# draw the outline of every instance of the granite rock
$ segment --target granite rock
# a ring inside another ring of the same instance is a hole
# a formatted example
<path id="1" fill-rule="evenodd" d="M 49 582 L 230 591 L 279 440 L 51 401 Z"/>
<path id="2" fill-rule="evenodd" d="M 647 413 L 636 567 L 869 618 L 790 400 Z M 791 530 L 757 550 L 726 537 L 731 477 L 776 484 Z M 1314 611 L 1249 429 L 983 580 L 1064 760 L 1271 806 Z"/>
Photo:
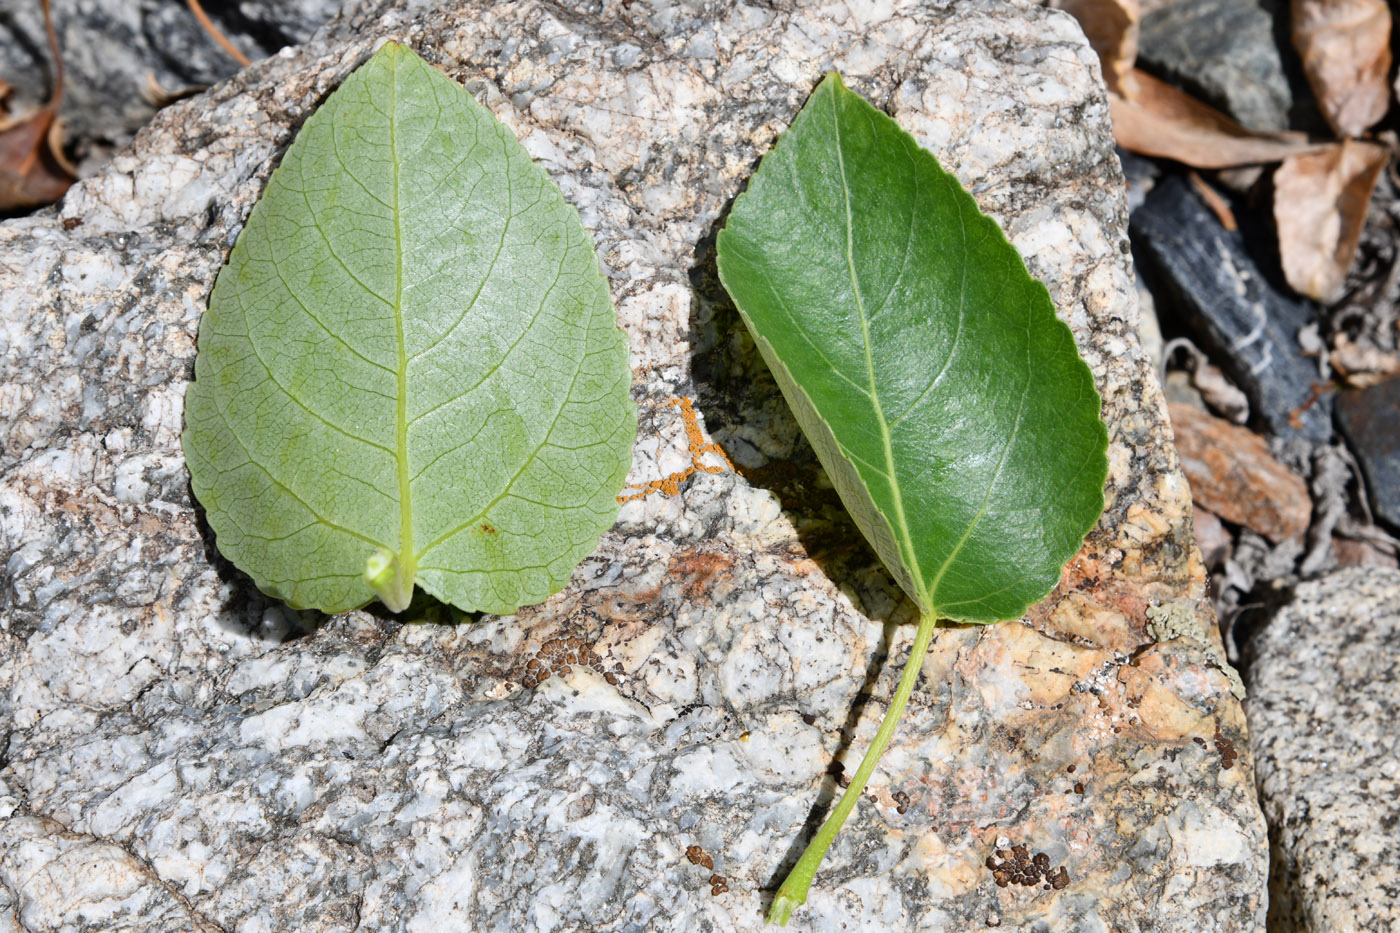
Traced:
<path id="1" fill-rule="evenodd" d="M 1096 376 L 1112 441 L 1106 513 L 1051 595 L 1018 622 L 940 630 L 900 730 L 792 926 L 799 930 L 1007 929 L 1240 931 L 1262 924 L 1267 855 L 1240 705 L 1231 694 L 1159 387 L 1139 344 L 1123 194 L 1096 62 L 1071 18 L 1030 5 L 699 4 L 638 0 L 566 8 L 543 2 L 365 2 L 303 45 L 160 113 L 130 147 L 48 212 L 0 227 L 0 549 L 6 557 L 0 618 L 0 923 L 46 930 L 109 923 L 147 930 L 758 930 L 771 892 L 871 737 L 912 643 L 909 606 L 842 511 L 715 277 L 712 241 L 727 204 L 825 71 L 834 67 L 934 151 L 1001 223 L 1055 298 Z M 562 594 L 507 618 L 411 625 L 369 610 L 323 620 L 272 604 L 214 555 L 191 498 L 177 439 L 197 323 L 217 271 L 291 133 L 331 88 L 388 36 L 409 42 L 489 105 L 558 182 L 594 237 L 630 342 L 641 426 L 630 483 L 637 494 Z M 1020 845 L 1050 887 L 996 883 Z"/>
<path id="2" fill-rule="evenodd" d="M 1394 828 L 1400 820 L 1400 741 L 1394 726 L 1400 713 L 1395 654 L 1400 638 L 1400 571 L 1366 567 L 1345 569 L 1299 586 L 1288 603 L 1252 638 L 1247 707 L 1260 796 L 1271 829 L 1272 859 L 1269 888 L 1269 930 L 1281 933 L 1328 933 L 1335 930 L 1388 932 L 1400 926 L 1400 905 L 1394 894 L 1400 882 L 1400 848 Z"/>
<path id="3" fill-rule="evenodd" d="M 1279 49 L 1275 18 L 1281 13 L 1275 0 L 1178 0 L 1143 15 L 1139 35 L 1138 61 L 1142 67 L 1181 86 L 1224 111 L 1246 127 L 1259 132 L 1278 132 L 1288 129 L 1292 97 Z"/>

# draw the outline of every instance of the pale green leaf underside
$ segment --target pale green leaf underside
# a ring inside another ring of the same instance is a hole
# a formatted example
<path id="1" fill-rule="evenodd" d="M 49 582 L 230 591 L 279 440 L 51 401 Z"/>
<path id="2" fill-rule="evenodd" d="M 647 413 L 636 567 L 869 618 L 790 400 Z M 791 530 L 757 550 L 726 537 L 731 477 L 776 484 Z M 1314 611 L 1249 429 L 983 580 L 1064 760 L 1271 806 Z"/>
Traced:
<path id="1" fill-rule="evenodd" d="M 464 610 L 508 612 L 555 592 L 616 518 L 636 427 L 626 347 L 589 237 L 576 212 L 505 127 L 458 85 L 403 46 L 390 43 L 350 76 L 307 121 L 269 181 L 218 280 L 200 328 L 194 381 L 187 394 L 184 445 L 196 496 L 204 507 L 221 552 L 267 591 L 295 606 L 334 612 L 364 605 L 378 595 L 400 609 L 415 584 Z"/>
<path id="2" fill-rule="evenodd" d="M 892 120 L 846 88 L 834 73 L 824 80 L 736 201 L 718 241 L 719 273 L 846 506 L 893 575 L 924 612 L 956 620 L 986 622 L 1017 617 L 1049 590 L 1102 511 L 1107 439 L 1092 378 L 1043 286 L 1031 277 L 1013 246 L 953 177 Z"/>

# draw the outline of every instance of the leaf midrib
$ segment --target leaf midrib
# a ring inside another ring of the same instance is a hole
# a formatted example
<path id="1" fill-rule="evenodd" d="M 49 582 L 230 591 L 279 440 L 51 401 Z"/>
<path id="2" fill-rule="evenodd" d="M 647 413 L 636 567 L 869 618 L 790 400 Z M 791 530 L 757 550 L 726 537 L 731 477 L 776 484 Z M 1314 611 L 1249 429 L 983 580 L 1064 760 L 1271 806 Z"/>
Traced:
<path id="1" fill-rule="evenodd" d="M 992 494 L 1020 427 L 1031 382 L 1028 378 L 1020 397 L 1014 426 L 1002 451 L 978 510 L 937 570 L 931 584 L 917 571 L 918 563 L 906 514 L 894 460 L 890 425 L 884 414 L 875 379 L 869 321 L 855 263 L 853 237 L 854 226 L 851 205 L 851 192 L 845 165 L 837 96 L 832 94 L 831 110 L 837 160 L 844 202 L 846 243 L 845 258 L 860 321 L 868 384 L 866 391 L 871 401 L 880 431 L 886 468 L 883 472 L 888 481 L 899 534 L 911 577 L 919 591 L 915 596 L 924 612 L 936 614 L 941 610 L 932 603 L 931 594 L 937 591 L 943 578 L 988 511 Z M 961 335 L 966 300 L 964 295 L 960 301 L 957 340 Z M 961 220 L 961 207 L 959 203 L 960 224 L 965 244 L 966 226 Z M 867 461 L 863 461 L 870 467 L 879 470 Z M 951 351 L 944 370 L 951 360 Z M 1027 352 L 1029 357 L 1030 347 L 1028 339 Z M 942 377 L 941 371 L 933 382 Z M 917 172 L 913 180 L 917 186 Z M 843 449 L 845 456 L 852 455 Z M 917 203 L 917 188 L 914 199 Z"/>
<path id="2" fill-rule="evenodd" d="M 411 585 L 414 577 L 416 558 L 413 546 L 411 487 L 408 454 L 407 382 L 408 360 L 403 313 L 403 240 L 400 189 L 400 163 L 397 144 L 397 97 L 398 55 L 393 58 L 393 74 L 390 81 L 389 136 L 393 177 L 393 212 L 395 243 L 395 294 L 393 303 L 397 346 L 396 386 L 397 392 L 396 417 L 396 461 L 400 508 L 399 563 L 399 577 Z"/>
<path id="3" fill-rule="evenodd" d="M 850 188 L 845 165 L 837 97 L 834 93 L 830 101 L 837 159 L 843 194 L 846 226 L 846 260 L 861 326 L 863 347 L 867 372 L 868 391 L 880 430 L 887 475 L 900 535 L 908 564 L 913 571 L 918 567 L 894 461 L 891 435 L 876 386 L 869 323 L 855 266 L 853 240 L 853 218 L 850 200 Z M 922 610 L 928 613 L 936 612 L 921 574 L 912 571 L 910 575 L 919 591 L 916 596 Z"/>

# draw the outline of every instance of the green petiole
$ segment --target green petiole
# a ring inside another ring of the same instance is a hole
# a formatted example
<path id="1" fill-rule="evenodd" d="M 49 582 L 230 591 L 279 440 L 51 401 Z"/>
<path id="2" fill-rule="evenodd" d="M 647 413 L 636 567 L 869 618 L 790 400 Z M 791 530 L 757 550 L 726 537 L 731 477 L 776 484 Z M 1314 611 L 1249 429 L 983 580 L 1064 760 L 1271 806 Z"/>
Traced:
<path id="1" fill-rule="evenodd" d="M 845 821 L 855 806 L 881 756 L 891 740 L 916 682 L 936 624 L 936 614 L 928 613 L 921 616 L 913 647 L 896 690 L 875 737 L 854 776 L 834 809 L 824 822 L 782 884 L 765 919 L 768 924 L 786 925 L 793 911 L 804 903 L 817 870 Z"/>

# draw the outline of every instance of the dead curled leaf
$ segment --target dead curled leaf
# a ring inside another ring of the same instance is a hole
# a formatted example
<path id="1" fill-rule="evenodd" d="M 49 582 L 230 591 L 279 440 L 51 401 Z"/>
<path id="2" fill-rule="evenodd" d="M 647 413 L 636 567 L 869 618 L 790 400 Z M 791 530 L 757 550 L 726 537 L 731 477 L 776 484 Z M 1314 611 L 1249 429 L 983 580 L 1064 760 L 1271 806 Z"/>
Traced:
<path id="1" fill-rule="evenodd" d="M 1341 136 L 1359 135 L 1383 117 L 1390 104 L 1390 88 L 1387 82 L 1391 61 L 1390 45 L 1391 15 L 1385 0 L 1291 0 L 1293 41 L 1323 113 L 1329 124 Z"/>
<path id="2" fill-rule="evenodd" d="M 1302 133 L 1267 134 L 1252 132 L 1222 113 L 1168 84 L 1138 69 L 1133 69 L 1132 78 L 1139 91 L 1133 100 L 1110 92 L 1110 107 L 1115 139 L 1124 148 L 1140 154 L 1172 159 L 1196 168 L 1220 168 L 1278 161 L 1296 154 L 1321 150 L 1328 145 L 1310 142 Z"/>
<path id="3" fill-rule="evenodd" d="M 1288 284 L 1297 291 L 1324 303 L 1338 297 L 1354 258 L 1373 189 L 1390 156 L 1385 146 L 1346 139 L 1319 152 L 1290 156 L 1274 175 L 1274 209 L 1282 265 Z"/>
<path id="4" fill-rule="evenodd" d="M 1138 0 L 1053 0 L 1051 5 L 1074 16 L 1100 60 L 1104 80 L 1110 91 L 1125 97 L 1134 97 L 1137 92 L 1133 75 L 1133 67 L 1137 53 L 1139 26 L 1141 15 Z"/>
<path id="5" fill-rule="evenodd" d="M 1108 89 L 1116 143 L 1133 152 L 1175 160 L 1200 169 L 1222 169 L 1284 161 L 1276 176 L 1275 214 L 1284 269 L 1291 287 L 1320 301 L 1336 297 L 1354 258 L 1369 199 L 1387 155 L 1382 147 L 1351 141 L 1336 144 L 1314 143 L 1298 133 L 1263 134 L 1250 131 L 1229 117 L 1171 85 L 1132 67 L 1136 56 L 1141 0 L 1051 0 L 1052 4 L 1076 17 L 1099 58 Z M 1385 0 L 1292 0 L 1294 40 L 1329 123 L 1342 135 L 1358 135 L 1382 117 L 1389 105 L 1390 15 Z M 1222 198 L 1192 172 L 1192 181 L 1227 229 L 1234 229 L 1233 215 Z"/>
<path id="6" fill-rule="evenodd" d="M 27 209 L 51 203 L 62 197 L 75 178 L 60 156 L 60 141 L 53 107 L 46 105 L 19 119 L 0 125 L 0 211 Z"/>
<path id="7" fill-rule="evenodd" d="M 23 116 L 0 122 L 0 211 L 20 210 L 44 205 L 59 199 L 76 179 L 75 173 L 63 155 L 57 117 L 63 94 L 63 68 L 48 2 L 44 0 L 42 6 L 50 47 L 54 60 L 54 87 L 50 99 L 46 104 Z"/>

